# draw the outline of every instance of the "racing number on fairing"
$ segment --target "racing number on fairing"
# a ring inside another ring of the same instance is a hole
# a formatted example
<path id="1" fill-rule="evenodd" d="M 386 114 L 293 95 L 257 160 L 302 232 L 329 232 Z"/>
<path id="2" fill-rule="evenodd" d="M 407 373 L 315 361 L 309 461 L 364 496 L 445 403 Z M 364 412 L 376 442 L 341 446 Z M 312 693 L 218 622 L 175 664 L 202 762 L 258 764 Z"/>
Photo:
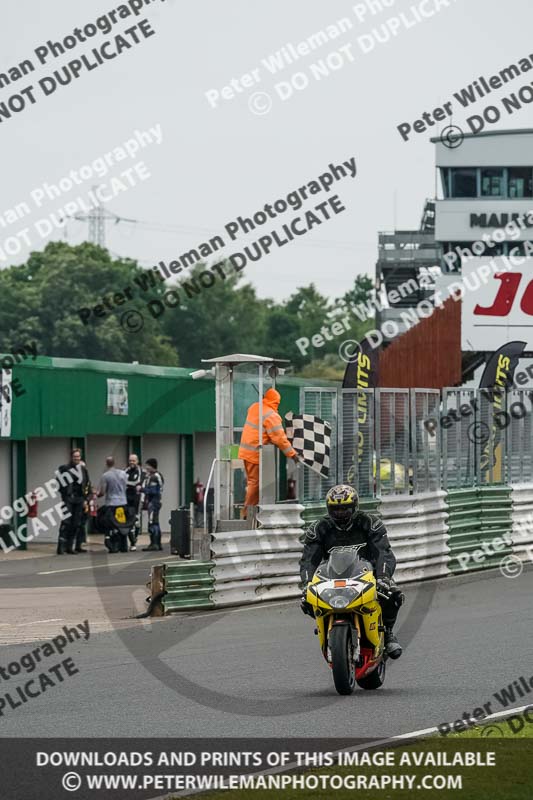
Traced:
<path id="1" fill-rule="evenodd" d="M 511 311 L 522 277 L 522 273 L 496 273 L 493 277 L 501 282 L 492 306 L 488 307 L 483 307 L 477 304 L 474 309 L 474 315 L 498 316 L 503 317 L 508 315 Z M 533 280 L 531 280 L 526 287 L 520 305 L 520 307 L 523 313 L 533 316 Z"/>

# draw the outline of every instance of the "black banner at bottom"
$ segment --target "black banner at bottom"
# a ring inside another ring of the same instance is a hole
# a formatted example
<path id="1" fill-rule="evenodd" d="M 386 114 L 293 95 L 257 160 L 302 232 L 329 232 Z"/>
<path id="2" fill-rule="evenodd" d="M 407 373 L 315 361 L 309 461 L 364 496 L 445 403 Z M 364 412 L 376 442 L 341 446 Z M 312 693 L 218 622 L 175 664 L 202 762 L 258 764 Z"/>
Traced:
<path id="1" fill-rule="evenodd" d="M 483 738 L 432 737 L 417 741 L 342 739 L 28 739 L 0 739 L 0 755 L 2 766 L 0 793 L 1 800 L 108 800 L 147 800 L 197 795 L 245 800 L 249 798 L 339 798 L 373 798 L 380 796 L 405 800 L 412 796 L 425 800 L 432 797 L 465 799 L 493 797 L 515 800 L 530 798 L 533 784 L 533 740 L 525 738 L 504 739 L 490 736 Z"/>

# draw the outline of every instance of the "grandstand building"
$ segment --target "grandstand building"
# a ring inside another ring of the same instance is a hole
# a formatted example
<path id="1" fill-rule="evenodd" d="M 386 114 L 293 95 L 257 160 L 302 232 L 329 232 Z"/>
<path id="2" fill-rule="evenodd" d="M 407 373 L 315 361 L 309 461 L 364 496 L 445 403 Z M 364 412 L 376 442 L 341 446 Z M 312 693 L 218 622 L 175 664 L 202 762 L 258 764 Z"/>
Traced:
<path id="1" fill-rule="evenodd" d="M 461 352 L 461 315 L 447 302 L 443 311 L 406 329 L 405 312 L 458 279 L 474 263 L 473 259 L 533 255 L 526 244 L 533 238 L 533 128 L 466 134 L 459 147 L 446 147 L 439 137 L 430 140 L 436 146 L 437 197 L 426 201 L 420 227 L 415 231 L 400 231 L 379 234 L 376 286 L 389 297 L 390 308 L 385 308 L 377 317 L 377 328 L 390 319 L 398 324 L 399 334 L 395 339 L 386 341 L 380 357 L 380 386 L 402 386 L 406 385 L 440 388 L 470 381 L 486 361 L 487 351 Z M 403 292 L 396 302 L 390 302 L 390 294 L 409 281 L 414 288 L 416 281 L 420 288 L 410 293 Z M 447 356 L 441 365 L 435 362 L 435 355 L 445 351 Z M 515 223 L 513 231 L 506 228 L 511 222 Z"/>

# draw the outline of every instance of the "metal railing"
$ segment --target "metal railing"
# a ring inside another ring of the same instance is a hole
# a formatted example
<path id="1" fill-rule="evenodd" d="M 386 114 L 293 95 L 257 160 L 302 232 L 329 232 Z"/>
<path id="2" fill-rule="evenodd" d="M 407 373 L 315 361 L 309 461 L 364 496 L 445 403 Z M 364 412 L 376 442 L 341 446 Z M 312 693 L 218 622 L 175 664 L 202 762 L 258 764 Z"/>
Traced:
<path id="1" fill-rule="evenodd" d="M 306 470 L 300 486 L 300 501 L 307 503 L 323 500 L 328 488 L 336 483 L 345 482 L 356 486 L 361 496 L 366 497 L 432 492 L 442 489 L 457 489 L 533 481 L 533 391 L 513 390 L 507 393 L 495 390 L 462 388 L 430 389 L 344 389 L 304 388 L 301 397 L 301 410 L 323 418 L 332 425 L 331 465 L 329 479 L 321 478 Z"/>

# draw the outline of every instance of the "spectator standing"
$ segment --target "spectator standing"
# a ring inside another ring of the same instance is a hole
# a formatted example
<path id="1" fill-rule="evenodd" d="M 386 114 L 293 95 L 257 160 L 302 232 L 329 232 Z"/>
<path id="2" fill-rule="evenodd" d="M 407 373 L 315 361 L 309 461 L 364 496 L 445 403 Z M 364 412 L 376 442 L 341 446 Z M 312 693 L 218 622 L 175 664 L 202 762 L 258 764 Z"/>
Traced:
<path id="1" fill-rule="evenodd" d="M 87 528 L 90 512 L 90 500 L 94 491 L 90 481 L 86 465 L 83 459 L 80 463 L 87 473 L 87 482 L 83 490 L 83 495 L 84 499 L 83 504 L 81 522 L 76 532 L 75 543 L 75 553 L 86 553 L 87 551 L 82 548 L 82 544 L 86 542 L 87 534 Z"/>
<path id="2" fill-rule="evenodd" d="M 61 476 L 64 472 L 68 474 L 68 480 L 60 480 L 60 495 L 65 506 L 71 515 L 62 521 L 60 526 L 57 549 L 57 555 L 87 552 L 80 547 L 83 540 L 84 506 L 92 490 L 87 469 L 81 458 L 81 450 L 75 448 L 71 453 L 71 458 L 69 463 L 60 466 L 57 471 Z"/>
<path id="3" fill-rule="evenodd" d="M 157 459 L 153 458 L 149 458 L 145 463 L 146 469 L 146 477 L 143 483 L 142 490 L 148 512 L 148 530 L 150 537 L 150 543 L 143 551 L 162 551 L 161 536 L 161 531 L 159 521 L 164 480 L 163 475 L 159 472 Z"/>
<path id="4" fill-rule="evenodd" d="M 114 458 L 111 456 L 106 457 L 106 464 L 107 470 L 103 473 L 98 490 L 98 497 L 103 497 L 106 510 L 104 517 L 109 531 L 110 537 L 108 548 L 111 552 L 117 552 L 116 542 L 113 541 L 112 535 L 115 528 L 114 524 L 116 511 L 120 508 L 124 509 L 123 514 L 127 511 L 127 499 L 126 495 L 127 479 L 126 471 L 115 468 Z M 127 522 L 124 516 L 124 522 Z"/>
<path id="5" fill-rule="evenodd" d="M 127 480 L 126 491 L 127 504 L 130 510 L 130 514 L 135 517 L 135 521 L 128 534 L 130 545 L 130 550 L 135 552 L 137 539 L 140 534 L 140 517 L 139 510 L 142 485 L 146 476 L 139 463 L 139 457 L 135 454 L 131 454 L 129 457 L 128 467 L 126 469 Z"/>

